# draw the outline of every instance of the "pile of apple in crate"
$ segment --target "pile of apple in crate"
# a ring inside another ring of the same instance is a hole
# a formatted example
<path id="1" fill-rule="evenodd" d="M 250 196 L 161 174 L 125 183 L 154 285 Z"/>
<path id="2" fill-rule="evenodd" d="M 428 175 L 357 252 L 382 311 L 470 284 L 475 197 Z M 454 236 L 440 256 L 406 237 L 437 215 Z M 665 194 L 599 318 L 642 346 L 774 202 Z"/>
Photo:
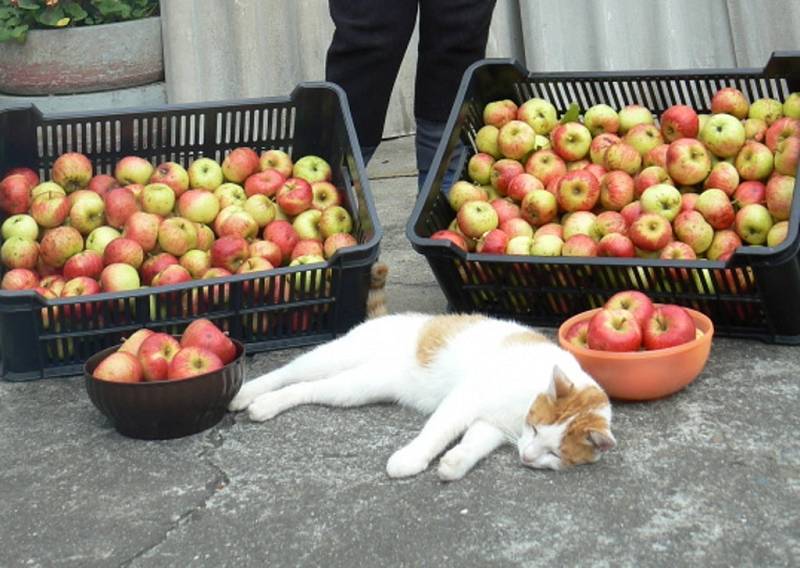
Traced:
<path id="1" fill-rule="evenodd" d="M 496 100 L 483 107 L 483 125 L 475 135 L 477 151 L 468 161 L 468 179 L 454 183 L 447 198 L 457 215 L 449 227 L 435 232 L 431 238 L 448 239 L 465 250 L 491 254 L 554 256 L 589 256 L 727 260 L 740 245 L 778 246 L 786 236 L 800 150 L 800 93 L 793 93 L 783 101 L 767 98 L 750 101 L 739 89 L 727 87 L 713 93 L 710 114 L 700 114 L 687 105 L 673 105 L 658 116 L 642 105 L 629 105 L 617 110 L 599 103 L 581 113 L 575 104 L 560 120 L 555 107 L 545 99 L 533 98 L 518 106 L 511 100 Z"/>
<path id="2" fill-rule="evenodd" d="M 7 217 L 2 224 L 2 263 L 6 269 L 1 286 L 5 290 L 33 289 L 46 298 L 83 296 L 104 292 L 114 292 L 262 271 L 278 267 L 324 262 L 340 248 L 356 245 L 351 216 L 342 203 L 342 195 L 331 182 L 332 168 L 322 157 L 307 155 L 294 162 L 284 151 L 273 149 L 258 153 L 249 147 L 234 148 L 221 163 L 206 157 L 194 160 L 187 169 L 172 161 L 155 166 L 140 156 L 126 156 L 116 163 L 112 175 L 97 173 L 87 156 L 73 152 L 62 154 L 53 162 L 50 180 L 41 180 L 34 170 L 22 167 L 6 172 L 0 184 L 0 208 Z"/>

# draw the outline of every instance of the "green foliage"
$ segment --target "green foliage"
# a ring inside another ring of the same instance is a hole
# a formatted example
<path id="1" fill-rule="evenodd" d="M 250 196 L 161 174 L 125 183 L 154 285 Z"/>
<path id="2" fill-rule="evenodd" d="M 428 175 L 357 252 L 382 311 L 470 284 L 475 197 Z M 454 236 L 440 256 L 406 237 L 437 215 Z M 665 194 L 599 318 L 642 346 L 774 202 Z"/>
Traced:
<path id="1" fill-rule="evenodd" d="M 0 41 L 12 41 L 24 42 L 28 30 L 93 25 L 145 18 L 159 14 L 159 0 L 0 0 Z"/>
<path id="2" fill-rule="evenodd" d="M 560 119 L 560 123 L 563 124 L 570 122 L 578 122 L 580 117 L 580 108 L 577 103 L 573 102 L 568 109 Z"/>

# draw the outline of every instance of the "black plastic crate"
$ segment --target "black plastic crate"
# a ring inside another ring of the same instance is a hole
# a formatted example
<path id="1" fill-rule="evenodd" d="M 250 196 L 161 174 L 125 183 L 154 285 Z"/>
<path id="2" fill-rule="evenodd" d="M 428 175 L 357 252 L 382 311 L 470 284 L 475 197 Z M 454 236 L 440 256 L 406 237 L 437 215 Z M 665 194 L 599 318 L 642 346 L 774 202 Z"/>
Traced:
<path id="1" fill-rule="evenodd" d="M 317 344 L 341 335 L 365 318 L 371 268 L 377 259 L 382 232 L 376 213 L 345 94 L 334 83 L 302 83 L 287 97 L 129 109 L 98 113 L 43 114 L 33 105 L 0 110 L 0 172 L 19 165 L 36 169 L 42 179 L 49 179 L 52 162 L 63 152 L 82 152 L 92 160 L 96 173 L 111 173 L 117 159 L 132 154 L 149 159 L 154 165 L 169 160 L 186 166 L 201 155 L 221 161 L 231 148 L 248 145 L 258 151 L 277 147 L 296 157 L 311 153 L 325 158 L 333 168 L 333 183 L 344 192 L 344 206 L 351 212 L 357 246 L 341 250 L 324 264 L 279 268 L 268 271 L 121 293 L 105 293 L 87 297 L 46 300 L 32 291 L 0 291 L 0 375 L 4 380 L 17 381 L 80 374 L 83 362 L 98 351 L 119 342 L 121 338 L 142 327 L 178 335 L 197 316 L 207 317 L 246 345 L 248 353 Z"/>
<path id="2" fill-rule="evenodd" d="M 407 226 L 407 235 L 415 250 L 425 256 L 453 311 L 485 313 L 540 326 L 556 326 L 575 313 L 599 306 L 614 293 L 626 289 L 640 289 L 658 302 L 675 303 L 700 310 L 713 318 L 718 335 L 761 339 L 773 343 L 800 344 L 800 187 L 795 189 L 787 239 L 777 247 L 742 247 L 727 261 L 669 261 L 644 259 L 512 256 L 466 253 L 448 241 L 429 239 L 434 231 L 447 228 L 454 215 L 441 186 L 450 159 L 460 160 L 459 170 L 466 178 L 466 164 L 476 151 L 474 138 L 482 124 L 482 108 L 490 101 L 508 98 L 519 104 L 532 97 L 548 99 L 563 115 L 574 101 L 584 110 L 595 104 L 606 103 L 618 109 L 628 104 L 640 103 L 658 114 L 673 104 L 688 104 L 700 112 L 709 112 L 712 94 L 727 85 L 739 88 L 751 101 L 766 96 L 783 100 L 790 92 L 800 91 L 800 52 L 775 52 L 764 69 L 744 69 L 578 73 L 530 73 L 515 60 L 488 59 L 476 63 L 465 72 L 443 138 Z M 459 141 L 466 146 L 466 151 L 458 155 Z"/>

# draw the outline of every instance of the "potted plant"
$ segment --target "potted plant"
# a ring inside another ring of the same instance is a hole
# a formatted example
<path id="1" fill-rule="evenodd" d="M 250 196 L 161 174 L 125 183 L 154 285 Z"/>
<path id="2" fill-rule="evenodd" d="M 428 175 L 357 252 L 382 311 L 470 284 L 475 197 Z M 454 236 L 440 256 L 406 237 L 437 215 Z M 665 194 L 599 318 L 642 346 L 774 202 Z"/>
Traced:
<path id="1" fill-rule="evenodd" d="M 158 0 L 0 0 L 0 92 L 15 95 L 48 95 L 81 93 L 126 88 L 155 82 L 163 79 L 163 59 Z"/>

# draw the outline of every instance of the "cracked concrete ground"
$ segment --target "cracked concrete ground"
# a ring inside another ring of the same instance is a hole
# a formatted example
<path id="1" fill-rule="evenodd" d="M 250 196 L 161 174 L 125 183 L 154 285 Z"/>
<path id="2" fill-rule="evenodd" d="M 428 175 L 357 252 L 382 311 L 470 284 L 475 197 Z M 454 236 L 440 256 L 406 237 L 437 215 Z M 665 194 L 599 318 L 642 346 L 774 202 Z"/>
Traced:
<path id="1" fill-rule="evenodd" d="M 165 442 L 141 442 L 119 436 L 89 402 L 79 377 L 0 386 L 0 566 L 90 567 L 95 566 L 459 566 L 796 566 L 800 551 L 800 446 L 797 442 L 800 349 L 720 338 L 701 377 L 687 389 L 663 401 L 615 405 L 615 432 L 620 445 L 598 464 L 560 473 L 530 471 L 519 465 L 510 447 L 497 451 L 459 483 L 441 484 L 432 470 L 410 480 L 392 481 L 383 472 L 390 453 L 415 435 L 425 418 L 395 406 L 381 406 L 344 410 L 313 407 L 299 408 L 264 424 L 250 424 L 244 416 L 227 416 L 217 427 L 198 435 Z M 403 235 L 416 190 L 411 138 L 384 143 L 371 165 L 374 192 L 385 231 L 381 257 L 392 266 L 387 290 L 392 311 L 444 312 L 445 301 L 424 259 L 413 251 Z M 289 361 L 300 349 L 251 357 L 246 368 L 250 378 Z"/>

